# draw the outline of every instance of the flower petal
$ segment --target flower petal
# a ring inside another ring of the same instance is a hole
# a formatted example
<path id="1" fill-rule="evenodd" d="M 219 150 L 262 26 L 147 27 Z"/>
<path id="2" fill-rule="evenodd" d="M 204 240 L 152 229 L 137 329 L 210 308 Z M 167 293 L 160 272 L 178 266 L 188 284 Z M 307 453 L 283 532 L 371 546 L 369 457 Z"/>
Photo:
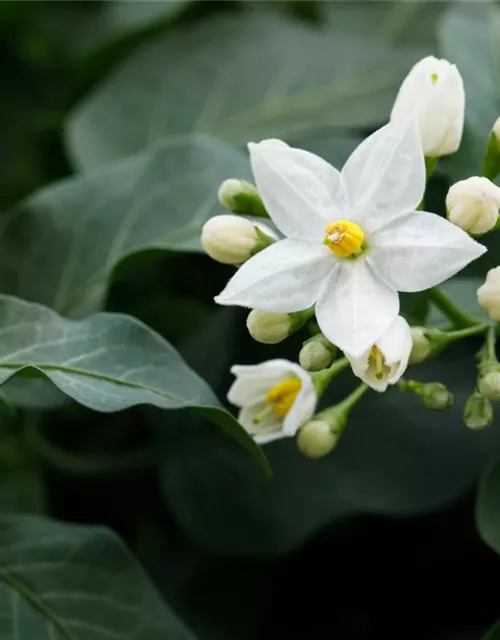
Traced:
<path id="1" fill-rule="evenodd" d="M 414 211 L 399 217 L 377 231 L 372 238 L 373 246 L 367 258 L 373 269 L 388 285 L 399 291 L 414 292 L 427 289 L 447 280 L 486 251 L 485 247 L 471 238 L 467 233 L 440 216 L 422 211 Z"/>
<path id="2" fill-rule="evenodd" d="M 324 280 L 332 270 L 338 260 L 328 248 L 321 244 L 311 244 L 289 239 L 285 239 L 274 244 L 260 252 L 242 265 L 228 283 L 225 289 L 214 300 L 220 305 L 237 305 L 265 311 L 278 312 L 292 312 L 307 309 L 316 302 Z"/>
<path id="3" fill-rule="evenodd" d="M 316 317 L 321 330 L 330 341 L 356 358 L 370 348 L 396 317 L 399 310 L 399 299 L 397 293 L 381 280 L 372 270 L 364 259 L 340 261 L 327 280 L 316 305 Z"/>
<path id="4" fill-rule="evenodd" d="M 259 364 L 246 366 L 242 365 L 234 365 L 231 369 L 231 373 L 237 377 L 227 393 L 227 398 L 230 403 L 236 406 L 240 407 L 257 403 L 264 400 L 268 390 L 272 387 L 285 379 L 289 376 L 289 362 L 286 360 L 276 359 Z"/>
<path id="5" fill-rule="evenodd" d="M 296 364 L 290 363 L 294 366 L 289 368 L 289 371 L 294 374 L 301 380 L 302 384 L 300 391 L 284 420 L 283 427 L 284 433 L 289 436 L 295 436 L 299 428 L 312 417 L 315 411 L 317 402 L 317 397 L 311 375 Z"/>
<path id="6" fill-rule="evenodd" d="M 327 223 L 343 218 L 344 190 L 340 173 L 321 158 L 309 152 L 272 141 L 264 141 L 260 143 L 249 143 L 249 148 L 253 173 L 259 193 L 274 223 L 284 235 L 300 239 L 322 240 Z"/>
<path id="7" fill-rule="evenodd" d="M 245 407 L 239 412 L 238 421 L 244 428 L 254 439 L 257 443 L 262 444 L 281 438 L 286 437 L 282 427 L 282 418 L 271 412 L 262 417 L 258 426 L 253 423 L 253 419 L 263 413 L 269 407 L 264 402 Z"/>
<path id="8" fill-rule="evenodd" d="M 425 186 L 425 167 L 417 119 L 415 115 L 404 120 L 389 123 L 364 140 L 351 155 L 344 166 L 342 174 L 352 209 L 349 219 L 359 222 L 369 231 L 374 231 L 400 213 L 415 209 L 423 197 Z"/>

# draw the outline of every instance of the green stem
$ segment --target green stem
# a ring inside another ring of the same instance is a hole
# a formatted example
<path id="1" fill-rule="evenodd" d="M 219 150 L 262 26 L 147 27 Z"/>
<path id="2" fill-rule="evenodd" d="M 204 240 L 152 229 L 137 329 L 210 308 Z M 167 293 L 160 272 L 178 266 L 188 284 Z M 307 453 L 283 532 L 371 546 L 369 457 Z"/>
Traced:
<path id="1" fill-rule="evenodd" d="M 484 324 L 477 324 L 467 328 L 461 329 L 454 331 L 445 332 L 443 337 L 446 343 L 446 344 L 460 340 L 475 335 L 483 333 L 488 329 L 488 325 Z"/>
<path id="2" fill-rule="evenodd" d="M 472 318 L 460 310 L 455 304 L 442 290 L 437 287 L 433 287 L 427 291 L 429 300 L 458 328 L 466 328 L 477 325 L 477 322 Z"/>
<path id="3" fill-rule="evenodd" d="M 439 160 L 439 157 L 425 157 L 426 183 L 428 183 L 430 179 Z M 424 206 L 425 194 L 418 206 L 416 210 L 423 210 Z"/>
<path id="4" fill-rule="evenodd" d="M 349 364 L 348 358 L 341 358 L 341 359 L 334 361 L 329 368 L 317 372 L 311 373 L 313 382 L 318 399 L 322 396 L 324 392 L 332 380 L 342 372 Z"/>
<path id="5" fill-rule="evenodd" d="M 487 331 L 486 339 L 485 344 L 485 355 L 489 362 L 497 362 L 496 349 L 496 327 L 489 327 Z"/>
<path id="6" fill-rule="evenodd" d="M 347 416 L 352 409 L 357 403 L 368 389 L 369 388 L 366 384 L 362 383 L 355 389 L 342 401 L 337 405 L 337 409 L 342 412 L 344 412 Z"/>

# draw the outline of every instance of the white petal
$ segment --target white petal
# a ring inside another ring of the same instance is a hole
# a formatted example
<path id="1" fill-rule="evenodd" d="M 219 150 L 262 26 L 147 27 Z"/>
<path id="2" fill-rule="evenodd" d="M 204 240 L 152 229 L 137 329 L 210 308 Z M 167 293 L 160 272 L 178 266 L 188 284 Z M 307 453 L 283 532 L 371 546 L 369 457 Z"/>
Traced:
<path id="1" fill-rule="evenodd" d="M 380 129 L 363 141 L 352 154 L 344 167 L 342 174 L 352 209 L 349 219 L 360 222 L 368 231 L 373 231 L 400 213 L 415 209 L 423 197 L 425 186 L 425 167 L 416 115 L 404 120 L 390 123 Z"/>
<path id="2" fill-rule="evenodd" d="M 373 245 L 367 259 L 373 268 L 390 286 L 399 291 L 414 292 L 430 288 L 448 279 L 486 251 L 484 246 L 470 238 L 468 234 L 445 219 L 431 213 L 416 210 L 394 220 L 376 232 L 372 238 Z"/>
<path id="3" fill-rule="evenodd" d="M 317 398 L 311 375 L 299 366 L 294 363 L 294 368 L 289 370 L 296 375 L 301 380 L 302 384 L 300 391 L 292 406 L 284 420 L 283 429 L 288 436 L 295 436 L 299 428 L 312 417 L 315 411 L 317 402 Z"/>
<path id="4" fill-rule="evenodd" d="M 287 437 L 282 428 L 283 426 L 282 419 L 278 416 L 271 412 L 267 413 L 261 420 L 257 428 L 252 420 L 268 408 L 267 403 L 258 403 L 244 408 L 239 412 L 238 419 L 239 422 L 249 434 L 253 436 L 254 440 L 260 444 L 264 444 L 280 438 Z"/>
<path id="5" fill-rule="evenodd" d="M 287 360 L 277 359 L 254 365 L 234 365 L 231 369 L 231 373 L 237 377 L 227 394 L 227 398 L 230 403 L 236 406 L 240 407 L 262 401 L 265 397 L 269 389 L 289 376 L 290 364 Z"/>
<path id="6" fill-rule="evenodd" d="M 344 191 L 340 173 L 320 157 L 303 150 L 277 144 L 271 141 L 264 141 L 258 144 L 249 143 L 252 168 L 256 184 L 263 201 L 274 223 L 283 234 L 298 239 L 323 240 L 325 228 L 328 223 L 342 218 L 344 207 Z"/>
<path id="7" fill-rule="evenodd" d="M 338 260 L 330 250 L 320 243 L 311 244 L 289 239 L 285 239 L 270 246 L 247 261 L 235 274 L 228 283 L 225 289 L 214 299 L 218 304 L 242 306 L 265 311 L 278 312 L 292 312 L 306 309 L 312 306 L 316 301 L 324 281 Z"/>
<path id="8" fill-rule="evenodd" d="M 402 316 L 398 316 L 386 332 L 377 340 L 376 345 L 384 356 L 386 364 L 394 367 L 387 380 L 388 384 L 394 384 L 399 380 L 406 370 L 412 348 L 412 344 L 411 329 L 407 322 Z"/>
<path id="9" fill-rule="evenodd" d="M 371 269 L 364 259 L 340 261 L 327 280 L 316 305 L 316 317 L 321 330 L 329 340 L 343 350 L 355 357 L 359 356 L 373 345 L 377 339 L 386 330 L 399 312 L 399 299 L 397 293 L 384 283 Z"/>

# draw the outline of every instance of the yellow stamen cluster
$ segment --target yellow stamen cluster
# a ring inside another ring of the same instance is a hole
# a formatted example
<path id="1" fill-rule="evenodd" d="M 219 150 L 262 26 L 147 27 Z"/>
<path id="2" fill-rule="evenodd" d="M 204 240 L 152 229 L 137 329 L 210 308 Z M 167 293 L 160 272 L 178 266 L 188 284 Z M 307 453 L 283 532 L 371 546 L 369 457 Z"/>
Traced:
<path id="1" fill-rule="evenodd" d="M 361 250 L 364 240 L 364 233 L 360 226 L 355 223 L 345 220 L 340 220 L 328 225 L 326 229 L 326 235 L 324 243 L 330 250 L 340 257 L 345 258 L 355 255 Z"/>
<path id="2" fill-rule="evenodd" d="M 266 401 L 271 407 L 273 412 L 280 417 L 285 417 L 291 408 L 299 393 L 302 385 L 300 379 L 291 377 L 284 380 L 273 387 L 269 390 L 266 396 Z"/>

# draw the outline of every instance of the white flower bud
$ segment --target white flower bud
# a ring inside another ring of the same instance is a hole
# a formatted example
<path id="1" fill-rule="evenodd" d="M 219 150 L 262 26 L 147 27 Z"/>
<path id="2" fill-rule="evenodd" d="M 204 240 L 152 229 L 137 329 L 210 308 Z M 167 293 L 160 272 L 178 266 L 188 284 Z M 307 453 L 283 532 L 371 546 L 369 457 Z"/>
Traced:
<path id="1" fill-rule="evenodd" d="M 225 264 L 240 265 L 250 258 L 260 248 L 264 248 L 259 230 L 274 240 L 276 237 L 272 230 L 261 224 L 255 224 L 239 216 L 228 215 L 214 216 L 206 222 L 202 230 L 201 241 L 202 247 L 210 257 L 217 261 Z"/>
<path id="2" fill-rule="evenodd" d="M 289 336 L 292 330 L 292 317 L 286 313 L 275 313 L 256 310 L 252 310 L 247 318 L 246 325 L 251 336 L 257 341 L 266 344 L 273 344 L 281 342 Z"/>
<path id="3" fill-rule="evenodd" d="M 227 179 L 221 185 L 218 192 L 218 198 L 222 205 L 234 213 L 257 216 L 269 217 L 258 191 L 254 185 L 244 180 L 234 179 Z"/>
<path id="4" fill-rule="evenodd" d="M 313 372 L 322 370 L 330 365 L 335 354 L 336 348 L 322 334 L 318 334 L 305 342 L 299 354 L 299 363 L 304 370 Z"/>
<path id="5" fill-rule="evenodd" d="M 496 267 L 488 271 L 485 282 L 477 291 L 477 296 L 479 304 L 485 309 L 494 320 L 500 321 L 500 267 Z"/>
<path id="6" fill-rule="evenodd" d="M 492 401 L 500 401 L 500 370 L 491 370 L 483 375 L 480 376 L 478 380 L 478 389 L 483 396 Z"/>
<path id="7" fill-rule="evenodd" d="M 423 362 L 430 356 L 433 351 L 433 346 L 430 340 L 426 336 L 424 327 L 412 327 L 411 329 L 412 347 L 409 360 L 409 364 L 418 364 Z"/>
<path id="8" fill-rule="evenodd" d="M 497 223 L 500 206 L 500 188 L 485 177 L 472 177 L 455 183 L 449 190 L 446 199 L 447 216 L 450 221 L 471 234 L 482 234 L 491 230 Z"/>
<path id="9" fill-rule="evenodd" d="M 493 408 L 490 400 L 476 391 L 469 398 L 466 403 L 464 410 L 464 421 L 467 427 L 472 430 L 481 430 L 492 424 L 493 418 Z"/>
<path id="10" fill-rule="evenodd" d="M 314 420 L 305 424 L 299 431 L 297 438 L 297 445 L 302 454 L 310 458 L 319 458 L 324 456 L 330 452 L 335 446 L 338 440 L 338 435 L 334 434 L 330 426 L 326 421 L 320 420 Z"/>
<path id="11" fill-rule="evenodd" d="M 412 112 L 417 111 L 419 120 L 422 145 L 425 157 L 438 157 L 454 153 L 458 148 L 462 137 L 465 106 L 465 96 L 462 78 L 456 66 L 445 60 L 429 56 L 416 63 L 402 83 L 391 113 L 391 121 L 406 119 Z"/>

